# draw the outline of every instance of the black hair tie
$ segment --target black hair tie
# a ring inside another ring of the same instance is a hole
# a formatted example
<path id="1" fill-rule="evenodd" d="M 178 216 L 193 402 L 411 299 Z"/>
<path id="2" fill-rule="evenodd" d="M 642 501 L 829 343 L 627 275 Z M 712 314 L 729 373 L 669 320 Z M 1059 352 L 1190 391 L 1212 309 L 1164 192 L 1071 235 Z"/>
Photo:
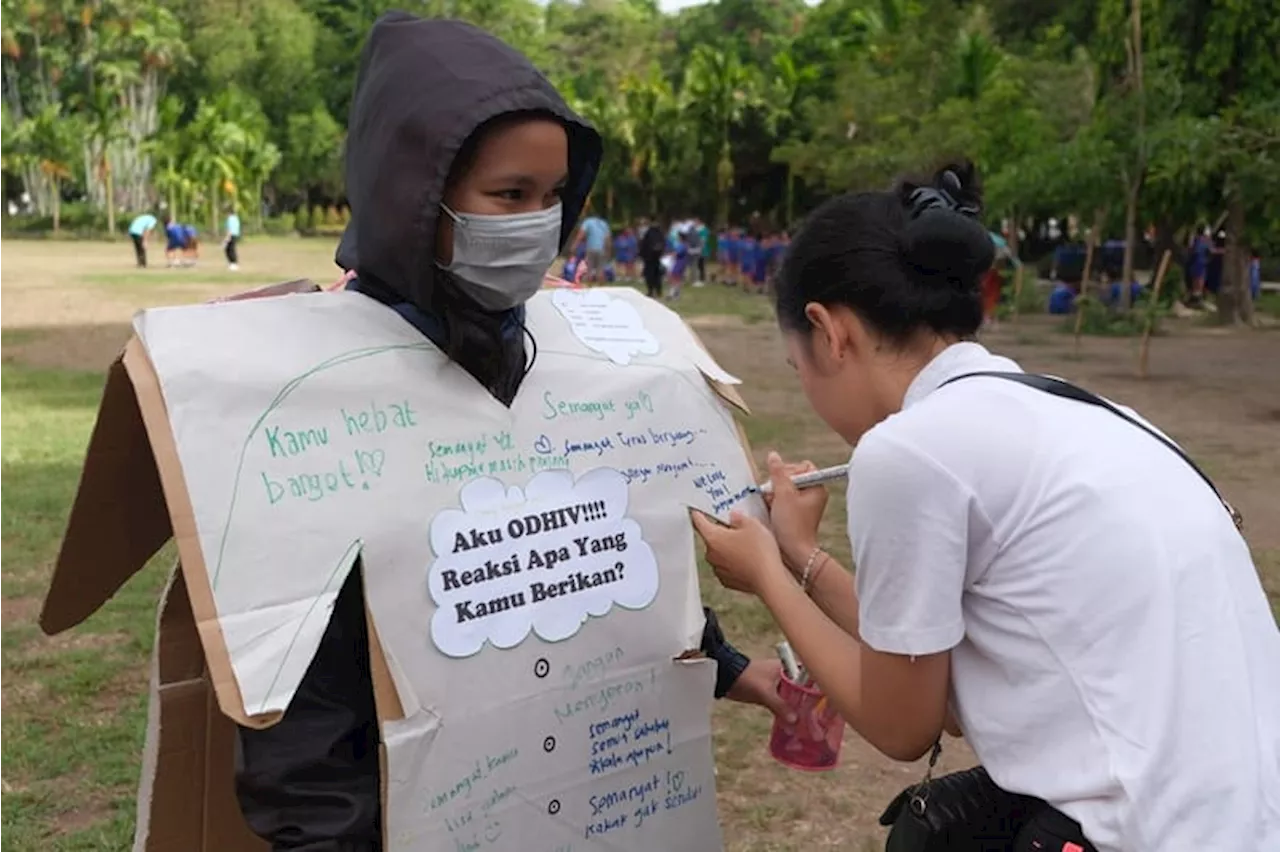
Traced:
<path id="1" fill-rule="evenodd" d="M 995 249 L 987 230 L 978 219 L 980 208 L 977 204 L 963 202 L 958 199 L 963 189 L 960 178 L 949 168 L 940 174 L 935 186 L 919 187 L 911 191 L 907 198 L 909 220 L 904 231 L 902 249 L 907 262 L 926 279 L 944 279 L 950 286 L 968 289 L 974 278 L 987 270 L 994 260 Z"/>
<path id="2" fill-rule="evenodd" d="M 954 171 L 947 169 L 940 175 L 938 181 L 939 185 L 931 187 L 920 187 L 912 191 L 908 199 L 911 219 L 919 218 L 923 213 L 932 210 L 949 210 L 974 219 L 978 217 L 980 210 L 976 205 L 964 203 L 957 199 L 962 191 L 961 181 Z"/>

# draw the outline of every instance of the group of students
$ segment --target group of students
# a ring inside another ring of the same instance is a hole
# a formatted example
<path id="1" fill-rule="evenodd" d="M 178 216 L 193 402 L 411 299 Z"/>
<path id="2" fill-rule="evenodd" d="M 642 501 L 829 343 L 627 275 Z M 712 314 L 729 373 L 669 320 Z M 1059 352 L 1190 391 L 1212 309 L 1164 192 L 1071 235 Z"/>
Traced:
<path id="1" fill-rule="evenodd" d="M 1188 304 L 1193 307 L 1203 303 L 1205 294 L 1216 295 L 1221 289 L 1223 282 L 1227 241 L 1227 232 L 1221 228 L 1210 237 L 1210 227 L 1202 225 L 1191 236 L 1184 265 L 1184 273 L 1188 291 Z M 1250 298 L 1256 301 L 1261 294 L 1261 257 L 1254 251 L 1250 251 L 1247 270 Z"/>
<path id="2" fill-rule="evenodd" d="M 1222 288 L 1224 280 L 1227 234 L 1222 228 L 1213 233 L 1209 226 L 1201 224 L 1189 233 L 1182 264 L 1186 306 L 1195 308 L 1203 306 L 1207 295 L 1216 296 Z M 1073 312 L 1080 292 L 1085 249 L 1078 245 L 1064 244 L 1055 249 L 1053 275 L 1054 283 L 1048 302 L 1049 314 L 1065 315 Z M 1099 250 L 1102 290 L 1096 295 L 1103 304 L 1113 306 L 1119 304 L 1122 294 L 1121 268 L 1124 246 L 1123 241 L 1107 241 Z M 1246 270 L 1249 298 L 1255 301 L 1261 296 L 1261 257 L 1251 250 Z M 1129 301 L 1136 304 L 1145 291 L 1145 287 L 1136 279 L 1129 282 Z"/>
<path id="3" fill-rule="evenodd" d="M 162 226 L 165 239 L 165 258 L 167 267 L 193 267 L 199 259 L 200 244 L 199 235 L 194 225 L 182 223 L 167 215 Z M 147 245 L 150 235 L 160 223 L 155 214 L 145 213 L 135 217 L 130 223 L 129 232 L 138 268 L 148 268 Z M 238 246 L 241 236 L 241 221 L 235 209 L 229 209 L 224 224 L 224 237 L 222 245 L 229 270 L 236 271 L 239 267 Z"/>
<path id="4" fill-rule="evenodd" d="M 759 226 L 750 228 L 728 227 L 721 229 L 712 241 L 709 227 L 698 217 L 674 220 L 666 230 L 654 220 L 642 217 L 635 227 L 625 226 L 614 236 L 604 219 L 590 215 L 582 224 L 573 248 L 562 269 L 561 278 L 576 283 L 611 283 L 618 280 L 645 280 L 647 293 L 656 299 L 662 296 L 665 281 L 667 300 L 678 299 L 686 280 L 698 287 L 709 281 L 716 281 L 751 292 L 764 293 L 771 275 L 779 269 L 791 240 L 787 231 L 775 231 Z M 612 258 L 604 251 L 611 235 Z M 716 263 L 715 269 L 708 268 L 713 257 Z"/>
<path id="5" fill-rule="evenodd" d="M 790 234 L 784 230 L 774 231 L 757 228 L 747 229 L 735 227 L 723 230 L 717 235 L 716 248 L 718 265 L 725 283 L 740 287 L 749 292 L 764 293 L 772 275 L 780 268 L 791 241 Z"/>

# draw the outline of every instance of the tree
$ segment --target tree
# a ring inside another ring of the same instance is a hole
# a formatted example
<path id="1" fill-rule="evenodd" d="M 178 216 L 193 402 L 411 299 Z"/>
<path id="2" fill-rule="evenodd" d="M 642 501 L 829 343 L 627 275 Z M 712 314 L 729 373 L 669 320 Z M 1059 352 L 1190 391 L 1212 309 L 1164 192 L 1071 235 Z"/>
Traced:
<path id="1" fill-rule="evenodd" d="M 342 183 L 342 166 L 341 157 L 344 134 L 342 126 L 334 119 L 323 105 L 318 104 L 309 111 L 294 113 L 288 117 L 280 168 L 276 174 L 276 188 L 280 193 L 290 197 L 289 207 L 299 204 L 309 205 L 316 197 L 335 198 L 340 195 Z"/>
<path id="2" fill-rule="evenodd" d="M 759 78 L 751 69 L 741 63 L 735 54 L 700 44 L 690 57 L 681 91 L 682 113 L 694 119 L 700 130 L 704 166 L 713 178 L 716 191 L 716 222 L 721 228 L 729 223 L 729 193 L 734 181 L 734 168 L 731 139 L 732 131 L 743 119 L 749 109 L 759 104 Z"/>
<path id="3" fill-rule="evenodd" d="M 342 202 L 342 141 L 361 48 L 377 15 L 400 5 L 419 15 L 459 17 L 489 29 L 528 54 L 606 139 L 596 196 L 604 213 L 698 211 L 721 224 L 754 209 L 789 222 L 826 194 L 880 186 L 902 172 L 926 171 L 944 158 L 967 154 L 983 169 L 990 214 L 1022 222 L 1070 213 L 1124 227 L 1133 246 L 1139 225 L 1155 221 L 1161 247 L 1173 245 L 1175 231 L 1196 218 L 1230 216 L 1229 292 L 1218 301 L 1224 319 L 1244 320 L 1249 306 L 1231 307 L 1242 283 L 1245 240 L 1279 250 L 1272 138 L 1280 20 L 1261 3 L 1204 0 L 1076 0 L 1060 5 L 994 0 L 981 4 L 936 0 L 723 0 L 664 14 L 653 0 L 170 0 L 0 0 L 5 189 L 30 194 L 39 213 L 49 215 L 56 198 L 83 198 L 112 225 L 118 209 L 144 209 L 163 196 L 172 213 L 217 221 L 221 203 L 233 199 L 247 208 L 331 207 Z M 47 126 L 34 120 L 52 105 L 78 128 L 70 158 L 37 154 L 35 141 L 53 151 Z"/>
<path id="4" fill-rule="evenodd" d="M 106 209 L 108 232 L 114 234 L 116 230 L 115 216 L 117 205 L 112 157 L 116 143 L 127 138 L 124 125 L 124 111 L 121 92 L 125 81 L 131 78 L 132 71 L 127 64 L 119 62 L 102 62 L 96 64 L 91 73 L 89 91 L 79 99 L 78 104 L 85 118 L 86 175 L 92 175 L 101 187 L 101 195 L 93 200 Z M 90 187 L 95 186 L 94 181 L 90 181 Z"/>
<path id="5" fill-rule="evenodd" d="M 656 65 L 651 65 L 644 76 L 629 76 L 621 83 L 622 105 L 622 119 L 620 129 L 630 154 L 629 173 L 641 191 L 647 215 L 659 215 L 658 197 L 668 184 L 668 176 L 685 158 L 689 146 L 681 144 L 688 139 L 679 120 L 679 107 L 675 93 Z"/>
<path id="6" fill-rule="evenodd" d="M 55 102 L 48 105 L 19 125 L 17 146 L 28 147 L 37 160 L 39 172 L 44 176 L 47 195 L 44 207 L 50 211 L 54 233 L 60 231 L 62 194 L 65 183 L 73 177 L 73 164 L 80 131 L 76 117 L 65 114 L 60 104 Z"/>
<path id="7" fill-rule="evenodd" d="M 789 142 L 799 129 L 796 119 L 798 100 L 807 87 L 817 81 L 820 75 L 817 67 L 810 65 L 798 65 L 794 54 L 789 51 L 782 51 L 774 55 L 772 78 L 768 81 L 770 96 L 767 100 L 770 109 L 768 127 L 779 141 L 774 147 L 771 157 L 776 162 L 781 162 L 786 170 L 786 186 L 784 202 L 784 222 L 788 227 L 794 220 L 795 174 L 788 161 Z"/>

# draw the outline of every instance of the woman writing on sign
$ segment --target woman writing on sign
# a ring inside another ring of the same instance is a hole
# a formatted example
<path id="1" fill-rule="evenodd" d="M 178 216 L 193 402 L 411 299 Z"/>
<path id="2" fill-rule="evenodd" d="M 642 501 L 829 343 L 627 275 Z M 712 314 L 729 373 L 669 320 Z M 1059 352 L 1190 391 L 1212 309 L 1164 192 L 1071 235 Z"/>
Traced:
<path id="1" fill-rule="evenodd" d="M 352 272 L 346 286 L 392 307 L 500 401 L 509 406 L 531 365 L 523 322 L 523 303 L 539 290 L 546 270 L 570 235 L 593 182 L 601 157 L 601 140 L 523 56 L 489 35 L 461 22 L 424 20 L 393 12 L 376 23 L 363 53 L 349 124 L 345 185 L 355 216 L 339 250 L 339 265 Z M 381 848 L 378 739 L 361 577 L 357 569 L 342 588 L 317 653 L 280 723 L 265 730 L 242 729 L 236 791 L 250 827 L 277 850 L 368 852 Z M 716 694 L 786 712 L 776 693 L 777 665 L 751 662 L 725 642 L 710 612 L 701 647 L 719 663 Z"/>
<path id="2" fill-rule="evenodd" d="M 853 576 L 817 547 L 817 526 L 826 501 L 821 488 L 797 492 L 788 476 L 800 470 L 771 456 L 773 530 L 740 516 L 725 528 L 698 518 L 710 560 L 725 585 L 760 596 L 823 691 L 860 735 L 890 757 L 914 761 L 935 746 L 950 709 L 987 770 L 958 775 L 963 790 L 936 784 L 897 814 L 891 842 L 916 837 L 900 849 L 954 848 L 937 826 L 974 801 L 996 802 L 1005 840 L 982 849 L 1280 850 L 1280 637 L 1246 544 L 1213 488 L 1161 435 L 1075 387 L 1028 375 L 972 340 L 982 321 L 979 279 L 992 260 L 992 246 L 977 217 L 981 200 L 971 168 L 957 165 L 926 183 L 836 198 L 814 212 L 797 237 L 776 282 L 777 314 L 799 383 L 818 416 L 851 445 L 847 528 L 857 569 Z M 950 838 L 963 837 L 973 813 L 952 826 Z"/>

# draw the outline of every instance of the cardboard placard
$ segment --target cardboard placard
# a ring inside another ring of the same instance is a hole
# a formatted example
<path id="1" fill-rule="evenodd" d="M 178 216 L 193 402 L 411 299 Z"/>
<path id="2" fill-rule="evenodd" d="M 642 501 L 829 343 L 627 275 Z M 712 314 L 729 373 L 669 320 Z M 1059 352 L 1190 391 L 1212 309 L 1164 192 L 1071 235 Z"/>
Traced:
<path id="1" fill-rule="evenodd" d="M 334 293 L 144 312 L 124 361 L 182 555 L 184 583 L 210 683 L 222 713 L 244 725 L 267 725 L 280 718 L 315 651 L 334 597 L 357 558 L 364 566 L 375 680 L 384 743 L 385 827 L 388 849 L 719 849 L 708 722 L 714 666 L 707 660 L 675 660 L 696 644 L 702 623 L 688 507 L 724 516 L 731 507 L 764 512 L 750 489 L 756 475 L 732 412 L 734 378 L 719 368 L 677 315 L 627 289 L 539 293 L 528 305 L 527 325 L 538 344 L 537 360 L 510 409 L 496 403 L 397 314 L 358 294 Z M 49 624 L 71 622 L 52 594 Z M 160 754 L 154 774 L 168 772 Z"/>

